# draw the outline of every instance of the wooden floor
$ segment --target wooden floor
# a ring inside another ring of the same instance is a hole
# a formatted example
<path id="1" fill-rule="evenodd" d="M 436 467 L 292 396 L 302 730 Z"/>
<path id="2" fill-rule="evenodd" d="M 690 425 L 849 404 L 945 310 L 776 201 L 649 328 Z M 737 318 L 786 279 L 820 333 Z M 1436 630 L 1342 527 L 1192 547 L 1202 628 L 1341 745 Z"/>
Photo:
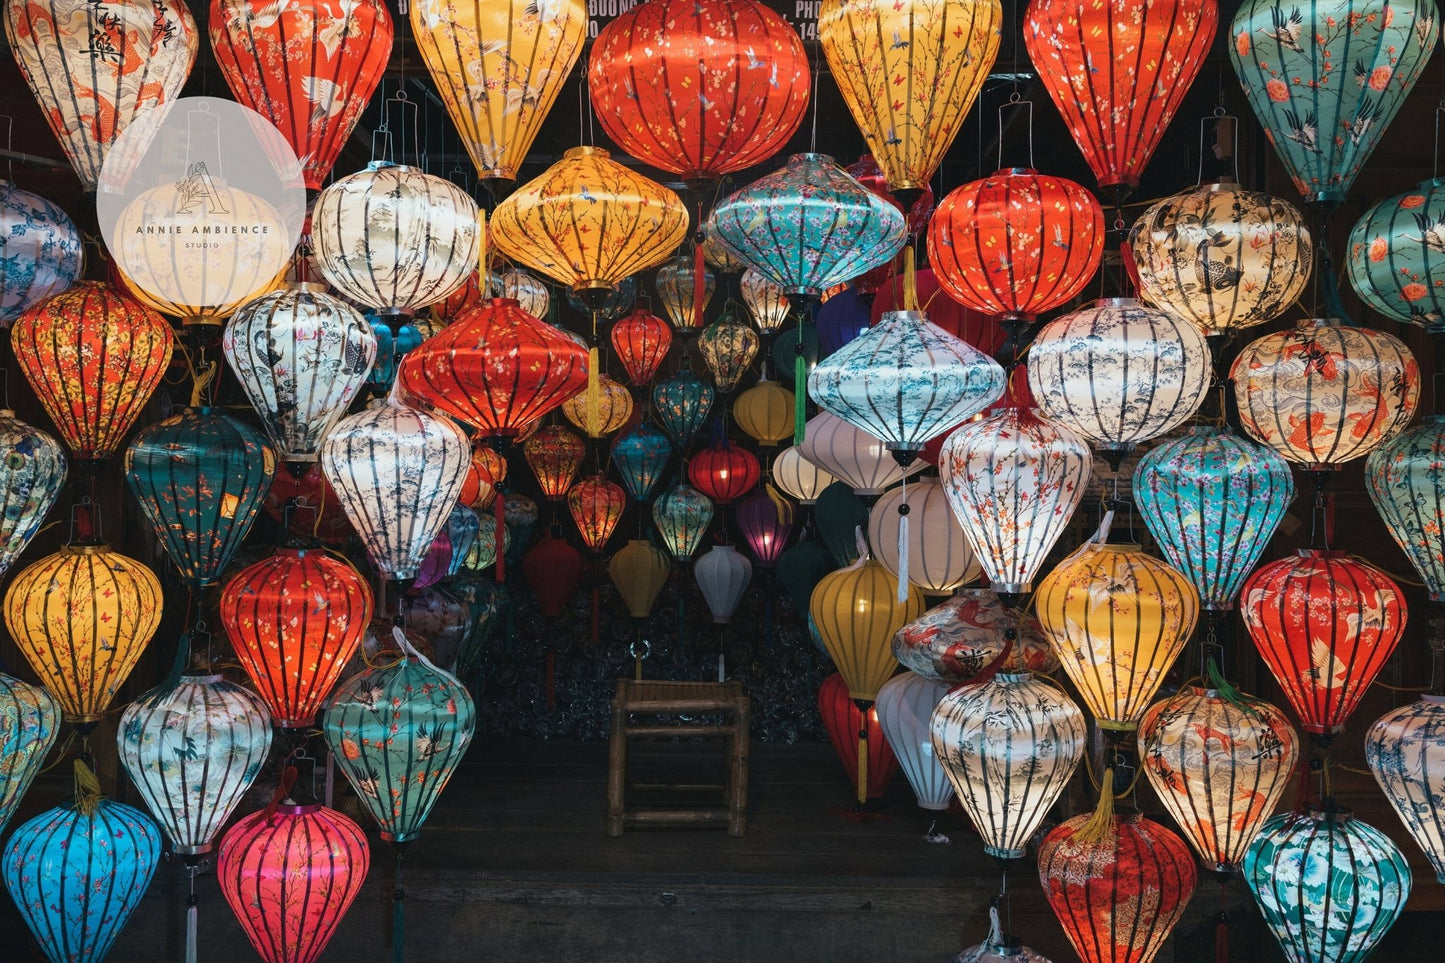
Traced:
<path id="1" fill-rule="evenodd" d="M 948 844 L 924 841 L 935 817 L 917 809 L 901 775 L 875 813 L 860 818 L 829 746 L 753 746 L 748 836 L 732 840 L 720 829 L 646 829 L 611 840 L 604 834 L 606 745 L 480 740 L 474 747 L 406 859 L 407 960 L 428 963 L 511 961 L 590 961 L 628 963 L 815 961 L 826 963 L 943 963 L 985 934 L 988 899 L 999 889 L 999 870 L 957 812 L 936 818 Z M 1161 963 L 1214 960 L 1213 933 L 1221 905 L 1233 908 L 1233 961 L 1284 959 L 1252 912 L 1238 882 L 1224 890 L 1210 878 L 1200 888 Z M 108 959 L 115 961 L 180 961 L 184 897 L 178 867 L 165 865 Z M 389 959 L 391 852 L 373 834 L 372 876 L 322 960 Z M 1012 930 L 1057 962 L 1075 958 L 1042 898 L 1031 861 L 1010 876 Z M 201 880 L 200 960 L 213 963 L 256 959 L 209 875 Z M 1408 913 L 1376 959 L 1438 962 L 1445 935 L 1445 915 Z M 721 772 L 721 751 L 665 744 L 654 747 L 661 770 L 684 781 Z M 8 903 L 0 925 L 4 960 L 40 959 Z M 637 779 L 651 779 L 643 749 L 635 753 Z"/>

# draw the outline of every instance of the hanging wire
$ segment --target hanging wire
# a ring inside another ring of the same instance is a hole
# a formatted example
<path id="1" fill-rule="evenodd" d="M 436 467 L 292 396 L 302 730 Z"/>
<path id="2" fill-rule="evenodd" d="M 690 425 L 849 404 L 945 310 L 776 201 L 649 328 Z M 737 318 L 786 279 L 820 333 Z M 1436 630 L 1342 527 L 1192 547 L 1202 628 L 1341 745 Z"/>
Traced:
<path id="1" fill-rule="evenodd" d="M 1015 89 L 1007 102 L 998 107 L 998 158 L 997 169 L 1003 169 L 1003 155 L 1005 126 L 1004 119 L 1004 110 L 1012 110 L 1027 109 L 1027 127 L 1028 169 L 1034 169 L 1033 114 L 1033 101 L 1023 100 L 1019 92 Z"/>
<path id="2" fill-rule="evenodd" d="M 818 107 L 819 97 L 818 92 L 822 57 L 814 56 L 814 63 L 812 120 L 809 152 L 817 153 L 817 135 Z"/>

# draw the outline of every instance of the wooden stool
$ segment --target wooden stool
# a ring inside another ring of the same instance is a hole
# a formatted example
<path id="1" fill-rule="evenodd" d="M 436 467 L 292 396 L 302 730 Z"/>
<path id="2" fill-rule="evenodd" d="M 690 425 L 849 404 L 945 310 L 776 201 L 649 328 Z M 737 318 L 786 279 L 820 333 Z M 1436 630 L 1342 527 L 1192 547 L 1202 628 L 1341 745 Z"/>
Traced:
<path id="1" fill-rule="evenodd" d="M 737 838 L 745 834 L 747 789 L 750 701 L 738 683 L 618 680 L 613 701 L 609 761 L 607 834 L 614 837 L 623 835 L 624 824 L 710 824 L 726 822 L 729 835 Z M 700 736 L 728 739 L 729 777 L 726 785 L 633 785 L 634 789 L 677 791 L 717 790 L 722 793 L 728 808 L 672 810 L 627 810 L 624 803 L 627 763 L 627 739 L 634 737 L 695 737 Z M 731 723 L 707 724 L 685 722 L 649 724 L 629 719 L 630 715 L 673 715 L 731 714 Z"/>

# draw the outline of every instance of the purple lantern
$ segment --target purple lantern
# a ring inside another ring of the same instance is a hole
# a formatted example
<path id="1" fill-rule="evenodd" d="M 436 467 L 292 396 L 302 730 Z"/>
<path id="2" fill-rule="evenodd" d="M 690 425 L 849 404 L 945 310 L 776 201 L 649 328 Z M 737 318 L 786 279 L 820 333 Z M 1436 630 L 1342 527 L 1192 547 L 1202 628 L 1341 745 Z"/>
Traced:
<path id="1" fill-rule="evenodd" d="M 767 485 L 757 490 L 737 504 L 735 510 L 737 522 L 759 567 L 772 568 L 785 548 L 794 528 L 794 511 L 791 503 Z"/>
<path id="2" fill-rule="evenodd" d="M 871 309 L 855 287 L 850 287 L 833 295 L 817 309 L 815 321 L 822 356 L 831 355 L 871 326 Z"/>

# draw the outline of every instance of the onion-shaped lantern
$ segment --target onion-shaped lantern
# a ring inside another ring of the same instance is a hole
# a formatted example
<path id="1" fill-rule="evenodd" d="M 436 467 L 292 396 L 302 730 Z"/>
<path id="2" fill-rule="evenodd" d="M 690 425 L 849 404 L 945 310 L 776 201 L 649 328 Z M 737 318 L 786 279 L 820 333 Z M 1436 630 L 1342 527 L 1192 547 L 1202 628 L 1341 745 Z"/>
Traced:
<path id="1" fill-rule="evenodd" d="M 522 445 L 524 456 L 545 499 L 553 502 L 562 501 L 573 482 L 586 452 L 585 443 L 577 435 L 559 426 L 549 425 L 542 428 Z"/>
<path id="2" fill-rule="evenodd" d="M 10 409 L 0 409 L 0 576 L 8 571 L 33 538 L 56 501 L 65 482 L 67 472 L 62 447 L 51 436 L 20 421 Z"/>
<path id="3" fill-rule="evenodd" d="M 1086 730 L 1085 714 L 1059 687 L 1028 672 L 1001 672 L 981 684 L 954 688 L 941 698 L 931 717 L 930 730 L 934 750 L 964 808 L 984 840 L 985 852 L 1002 859 L 1023 858 L 1028 842 L 1070 780 L 1084 754 Z"/>
<path id="4" fill-rule="evenodd" d="M 793 446 L 782 451 L 772 462 L 772 479 L 784 493 L 797 500 L 803 505 L 815 504 L 822 492 L 837 479 L 803 455 L 800 448 Z"/>
<path id="5" fill-rule="evenodd" d="M 758 351 L 760 338 L 751 328 L 732 320 L 727 314 L 722 318 L 705 328 L 698 337 L 698 348 L 718 390 L 725 395 L 733 391 L 746 373 Z"/>
<path id="6" fill-rule="evenodd" d="M 171 326 L 157 313 L 124 296 L 108 285 L 84 280 L 28 310 L 14 322 L 10 342 L 19 367 L 73 455 L 84 464 L 111 457 L 158 386 L 170 362 L 174 340 Z"/>
<path id="7" fill-rule="evenodd" d="M 936 705 L 950 691 L 948 686 L 910 672 L 903 672 L 893 677 L 879 689 L 876 708 L 882 732 L 899 763 L 921 809 L 942 812 L 949 807 L 955 792 L 936 754 L 930 731 L 930 721 Z"/>
<path id="8" fill-rule="evenodd" d="M 1156 794 L 1207 868 L 1215 872 L 1231 872 L 1237 869 L 1251 841 L 1274 811 L 1293 774 L 1299 751 L 1298 738 L 1282 712 L 1265 702 L 1233 692 L 1226 695 L 1217 690 L 1189 687 L 1151 706 L 1140 723 L 1138 742 L 1142 768 Z"/>
<path id="9" fill-rule="evenodd" d="M 1026 10 L 1023 27 L 1024 48 L 1101 187 L 1123 194 L 1138 185 L 1139 178 L 1207 56 L 1220 17 L 1216 0 L 1127 0 L 1083 6 L 1069 0 L 1034 0 Z"/>
<path id="10" fill-rule="evenodd" d="M 341 813 L 322 806 L 283 803 L 248 815 L 232 826 L 222 839 L 215 868 L 222 893 L 260 957 L 267 963 L 311 963 L 318 958 L 361 889 L 369 867 L 369 849 L 363 829 Z"/>
<path id="11" fill-rule="evenodd" d="M 758 179 L 720 202 L 713 211 L 712 224 L 719 237 L 768 279 L 782 288 L 784 294 L 818 301 L 826 290 L 893 259 L 904 243 L 906 231 L 903 215 L 892 205 L 857 182 L 825 154 L 800 154 L 792 156 L 780 170 Z"/>
<path id="12" fill-rule="evenodd" d="M 560 405 L 563 416 L 575 427 L 582 431 L 591 439 L 598 440 L 618 431 L 626 425 L 633 416 L 634 405 L 630 392 L 622 385 L 604 374 L 598 374 L 596 395 L 586 390 L 572 395 Z"/>
<path id="13" fill-rule="evenodd" d="M 1393 320 L 1420 325 L 1433 334 L 1445 333 L 1445 267 L 1440 262 L 1440 255 L 1445 252 L 1445 181 L 1438 178 L 1423 182 L 1408 193 L 1374 203 L 1351 230 L 1347 265 L 1351 285 L 1366 304 Z"/>
<path id="14" fill-rule="evenodd" d="M 1016 407 L 959 428 L 945 440 L 938 463 L 945 492 L 980 564 L 998 592 L 1025 593 L 1083 498 L 1093 466 L 1088 445 L 1075 432 Z"/>
<path id="15" fill-rule="evenodd" d="M 0 832 L 5 828 L 37 774 L 41 771 L 46 757 L 57 739 L 61 717 L 61 707 L 54 697 L 43 687 L 0 673 Z"/>
<path id="16" fill-rule="evenodd" d="M 752 575 L 752 564 L 731 545 L 714 545 L 710 552 L 703 555 L 694 565 L 694 576 L 715 623 L 722 624 L 729 623 L 747 587 Z"/>
<path id="17" fill-rule="evenodd" d="M 1331 0 L 1294 6 L 1271 0 L 1248 0 L 1240 6 L 1230 29 L 1229 55 L 1244 92 L 1267 137 L 1305 200 L 1332 208 L 1343 199 L 1386 128 L 1414 86 L 1437 42 L 1437 8 L 1433 0 L 1392 0 L 1387 5 L 1368 0 Z"/>
<path id="18" fill-rule="evenodd" d="M 1301 322 L 1295 329 L 1268 334 L 1246 346 L 1237 357 L 1230 372 L 1242 426 L 1250 436 L 1311 471 L 1328 470 L 1365 455 L 1402 431 L 1413 417 L 1419 400 L 1420 371 L 1406 344 L 1384 332 L 1344 326 L 1336 320 L 1318 319 Z"/>
<path id="19" fill-rule="evenodd" d="M 898 771 L 898 761 L 882 732 L 876 706 L 861 707 L 858 701 L 851 698 L 847 685 L 840 673 L 833 673 L 824 680 L 819 689 L 819 709 L 826 732 L 851 784 L 857 786 L 862 781 L 862 792 L 866 801 L 881 798 L 887 785 Z M 866 733 L 866 738 L 860 738 L 860 733 Z M 860 772 L 860 755 L 863 763 Z"/>
<path id="20" fill-rule="evenodd" d="M 928 596 L 945 597 L 978 577 L 981 571 L 962 529 L 953 515 L 943 486 L 936 477 L 924 477 L 919 482 L 887 491 L 869 510 L 868 542 L 878 559 L 892 575 L 906 578 Z M 900 532 L 903 517 L 909 520 L 910 534 L 907 540 L 907 563 L 903 563 Z"/>
<path id="21" fill-rule="evenodd" d="M 669 350 L 673 339 L 672 333 L 665 322 L 645 310 L 639 308 L 617 320 L 612 327 L 610 337 L 613 348 L 632 386 L 640 388 L 650 383 Z"/>
<path id="22" fill-rule="evenodd" d="M 1365 739 L 1366 759 L 1378 783 L 1402 822 L 1429 859 L 1439 881 L 1445 882 L 1445 810 L 1439 804 L 1438 779 L 1445 766 L 1445 696 L 1426 694 L 1414 703 L 1394 709 L 1372 724 Z"/>
<path id="23" fill-rule="evenodd" d="M 1423 419 L 1420 425 L 1386 442 L 1368 456 L 1365 475 L 1367 492 L 1389 531 L 1423 580 L 1433 601 L 1445 601 L 1445 547 L 1438 535 L 1445 530 L 1445 476 L 1439 467 L 1445 463 L 1445 416 L 1432 415 Z"/>
<path id="24" fill-rule="evenodd" d="M 710 446 L 694 456 L 688 464 L 687 475 L 692 485 L 717 503 L 727 505 L 751 491 L 758 482 L 761 474 L 760 462 L 750 451 L 732 444 L 725 436 L 719 435 Z"/>
<path id="25" fill-rule="evenodd" d="M 1139 512 L 1167 560 L 1192 582 L 1206 610 L 1232 609 L 1243 582 L 1279 526 L 1295 494 L 1290 466 L 1275 452 L 1219 428 L 1198 427 L 1184 437 L 1154 447 L 1140 459 L 1133 476 L 1133 490 Z"/>
<path id="26" fill-rule="evenodd" d="M 557 618 L 563 615 L 565 605 L 577 586 L 582 574 L 584 562 L 581 554 L 557 534 L 545 534 L 523 558 L 522 565 L 525 576 L 537 599 L 539 610 L 544 617 Z M 553 532 L 560 532 L 560 526 L 554 526 Z"/>
<path id="27" fill-rule="evenodd" d="M 1301 212 L 1282 198 L 1243 189 L 1230 181 L 1206 185 L 1163 199 L 1147 209 L 1130 230 L 1129 241 L 1143 301 L 1196 323 L 1208 335 L 1223 335 L 1272 320 L 1288 309 L 1305 290 L 1311 275 L 1313 256 L 1310 233 Z"/>
<path id="28" fill-rule="evenodd" d="M 273 478 L 272 485 L 264 502 L 265 509 L 275 522 L 284 524 L 288 522 L 291 535 L 314 538 L 328 544 L 342 543 L 353 534 L 353 529 L 330 484 L 324 477 L 318 464 L 312 463 L 308 470 L 298 478 L 289 471 L 278 472 Z"/>
<path id="29" fill-rule="evenodd" d="M 511 268 L 490 278 L 493 297 L 517 301 L 522 310 L 533 317 L 542 320 L 547 320 L 551 299 L 550 293 L 544 282 L 523 269 Z"/>
<path id="30" fill-rule="evenodd" d="M 580 532 L 584 544 L 593 554 L 601 554 L 619 521 L 627 503 L 627 494 L 622 487 L 597 474 L 577 482 L 568 494 L 567 501 L 570 513 Z"/>
<path id="31" fill-rule="evenodd" d="M 173 852 L 189 857 L 211 851 L 213 840 L 259 774 L 272 742 L 271 718 L 255 694 L 216 675 L 182 675 L 174 689 L 155 689 L 127 707 L 121 716 L 116 737 L 121 764 L 169 840 Z"/>
<path id="32" fill-rule="evenodd" d="M 193 592 L 215 583 L 246 536 L 265 497 L 275 471 L 275 453 L 252 427 L 213 408 L 190 408 L 146 428 L 129 444 L 124 457 L 125 479 L 161 545 Z"/>
<path id="33" fill-rule="evenodd" d="M 679 484 L 672 487 L 653 502 L 651 513 L 661 537 L 675 561 L 684 562 L 692 557 L 701 545 L 702 540 L 714 517 L 714 504 L 706 495 L 685 484 Z"/>
<path id="34" fill-rule="evenodd" d="M 1131 545 L 1090 543 L 1059 565 L 1041 582 L 1036 597 L 1037 617 L 1070 679 L 1102 729 L 1134 730 L 1170 667 L 1178 657 L 1196 624 L 1200 597 L 1183 574 Z"/>
<path id="35" fill-rule="evenodd" d="M 608 573 L 623 599 L 632 618 L 643 619 L 649 615 L 671 570 L 671 564 L 665 553 L 644 540 L 630 540 L 609 562 Z"/>
<path id="36" fill-rule="evenodd" d="M 1074 430 L 1108 453 L 1125 452 L 1180 425 L 1198 409 L 1209 390 L 1211 366 L 1209 347 L 1198 326 L 1130 299 L 1103 300 L 1047 324 L 1029 347 L 1028 383 L 1042 414 Z"/>
<path id="37" fill-rule="evenodd" d="M 927 468 L 926 463 L 917 460 L 904 469 L 888 452 L 882 440 L 858 428 L 829 412 L 822 411 L 807 423 L 805 440 L 798 448 L 803 457 L 845 483 L 858 495 L 877 495 L 909 475 L 915 474 Z"/>
<path id="38" fill-rule="evenodd" d="M 1260 567 L 1243 586 L 1240 608 L 1247 631 L 1308 733 L 1327 740 L 1342 730 L 1347 719 L 1396 648 L 1405 627 L 1407 613 L 1403 593 L 1387 575 L 1370 564 L 1338 552 L 1306 550 Z"/>
<path id="39" fill-rule="evenodd" d="M 734 421 L 743 432 L 764 447 L 772 447 L 793 436 L 795 425 L 795 397 L 793 392 L 764 377 L 757 384 L 738 395 L 732 407 Z"/>
<path id="40" fill-rule="evenodd" d="M 1330 960 L 1359 961 L 1367 959 L 1402 913 L 1412 887 L 1411 871 L 1397 846 L 1377 829 L 1353 817 L 1349 810 L 1311 810 L 1282 814 L 1269 820 L 1246 852 L 1242 872 L 1268 927 L 1290 961 Z"/>
<path id="41" fill-rule="evenodd" d="M 758 566 L 765 569 L 774 568 L 792 534 L 794 525 L 794 512 L 792 504 L 775 491 L 769 483 L 740 501 L 735 510 L 736 521 Z"/>
<path id="42" fill-rule="evenodd" d="M 890 642 L 894 656 L 904 667 L 924 677 L 956 686 L 974 684 L 998 671 L 1051 673 L 1059 664 L 1036 618 L 1030 615 L 1022 619 L 1004 605 L 996 593 L 988 589 L 966 589 L 901 627 Z"/>
<path id="43" fill-rule="evenodd" d="M 1091 193 L 1075 182 L 1025 169 L 1007 169 L 955 189 L 943 198 L 928 225 L 928 254 L 939 284 L 947 294 L 965 306 L 1003 319 L 1032 321 L 1041 313 L 1066 304 L 1079 294 L 1094 276 L 1103 256 L 1104 224 L 1102 209 Z"/>
<path id="44" fill-rule="evenodd" d="M 222 349 L 279 455 L 287 462 L 313 461 L 322 439 L 331 429 L 363 386 L 377 354 L 377 340 L 365 318 L 341 300 L 322 292 L 317 285 L 298 285 L 289 290 L 269 293 L 242 306 L 227 323 L 222 338 Z"/>
<path id="45" fill-rule="evenodd" d="M 374 566 L 388 579 L 403 580 L 415 577 L 416 571 L 457 500 L 470 465 L 470 447 L 465 435 L 452 421 L 417 410 L 387 403 L 344 418 L 323 443 L 320 458 L 323 472 L 334 487 Z"/>
<path id="46" fill-rule="evenodd" d="M 8 327 L 18 315 L 39 302 L 70 287 L 79 278 L 81 267 L 81 240 L 75 225 L 60 207 L 40 196 L 0 180 L 0 328 Z"/>
<path id="47" fill-rule="evenodd" d="M 372 614 L 373 599 L 370 587 L 349 563 L 324 552 L 284 548 L 239 572 L 222 590 L 219 617 L 238 659 L 278 725 L 292 730 L 310 726 L 322 703 L 357 650 Z"/>
<path id="48" fill-rule="evenodd" d="M 810 612 L 830 656 L 844 678 L 852 698 L 865 701 L 875 700 L 878 691 L 899 666 L 891 653 L 890 641 L 897 631 L 924 612 L 923 595 L 911 585 L 904 600 L 898 600 L 891 577 L 876 560 L 868 559 L 861 564 L 831 573 L 818 582 L 811 595 Z"/>
<path id="49" fill-rule="evenodd" d="M 676 448 L 684 452 L 710 413 L 715 395 L 713 389 L 689 370 L 683 369 L 671 377 L 656 384 L 653 389 L 652 396 L 657 420 Z"/>
<path id="50" fill-rule="evenodd" d="M 440 300 L 461 286 L 478 265 L 483 240 L 478 209 L 471 197 L 451 182 L 408 166 L 375 162 L 363 171 L 336 180 L 318 195 L 311 214 L 313 261 L 329 284 L 349 300 L 374 310 L 396 327 L 402 318 Z"/>
<path id="51" fill-rule="evenodd" d="M 703 275 L 704 287 L 701 293 L 700 304 L 696 304 L 694 295 L 696 272 L 695 257 L 689 254 L 679 254 L 666 262 L 657 270 L 655 284 L 658 296 L 667 317 L 676 331 L 683 335 L 696 334 L 702 329 L 703 313 L 710 302 L 715 291 L 716 277 L 704 267 Z"/>
<path id="52" fill-rule="evenodd" d="M 625 487 L 634 501 L 646 502 L 657 483 L 661 478 L 671 456 L 671 446 L 666 436 L 644 422 L 618 437 L 612 446 L 612 459 Z"/>
<path id="53" fill-rule="evenodd" d="M 771 280 L 756 268 L 749 267 L 742 274 L 739 283 L 741 297 L 747 313 L 760 332 L 765 335 L 772 334 L 782 328 L 789 316 L 791 307 L 781 285 Z"/>

